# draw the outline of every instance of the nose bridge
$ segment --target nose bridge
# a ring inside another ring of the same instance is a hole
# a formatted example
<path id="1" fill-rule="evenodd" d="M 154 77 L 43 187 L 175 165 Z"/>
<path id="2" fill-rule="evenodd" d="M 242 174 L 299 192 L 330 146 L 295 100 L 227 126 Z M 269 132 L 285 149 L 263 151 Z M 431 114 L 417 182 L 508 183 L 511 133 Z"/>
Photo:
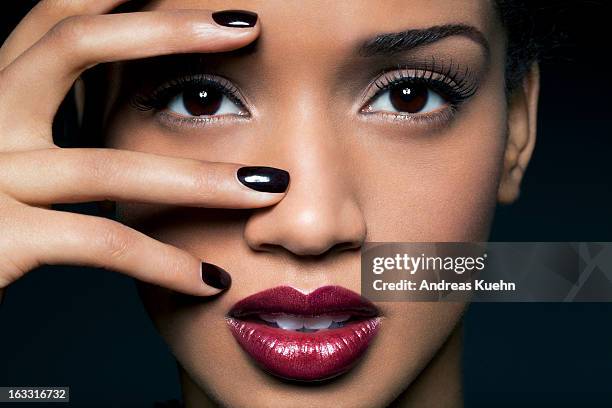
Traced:
<path id="1" fill-rule="evenodd" d="M 349 160 L 335 127 L 330 113 L 320 111 L 326 105 L 326 101 L 318 101 L 315 94 L 300 93 L 300 99 L 284 105 L 293 107 L 283 110 L 282 117 L 275 125 L 271 137 L 279 142 L 275 144 L 276 159 L 289 171 L 291 179 L 288 191 L 282 201 L 270 209 L 255 211 L 247 223 L 244 235 L 249 245 L 255 249 L 283 248 L 297 255 L 319 255 L 333 248 L 354 248 L 360 246 L 365 236 L 365 224 L 358 204 L 346 179 L 345 162 Z"/>

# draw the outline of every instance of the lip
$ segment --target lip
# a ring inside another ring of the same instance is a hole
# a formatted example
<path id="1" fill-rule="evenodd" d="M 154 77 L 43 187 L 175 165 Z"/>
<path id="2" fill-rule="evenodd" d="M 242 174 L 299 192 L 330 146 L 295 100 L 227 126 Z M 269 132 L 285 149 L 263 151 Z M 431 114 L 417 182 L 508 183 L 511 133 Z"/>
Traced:
<path id="1" fill-rule="evenodd" d="M 226 320 L 231 331 L 238 343 L 247 354 L 266 371 L 273 375 L 286 379 L 301 381 L 317 381 L 329 379 L 342 374 L 352 368 L 363 355 L 378 331 L 380 324 L 380 313 L 374 304 L 351 290 L 338 286 L 323 286 L 308 294 L 303 293 L 289 286 L 279 286 L 252 295 L 236 303 L 229 312 Z M 257 316 L 262 315 L 282 315 L 306 317 L 352 315 L 342 327 L 322 329 L 310 332 L 291 330 L 287 330 L 267 324 Z"/>

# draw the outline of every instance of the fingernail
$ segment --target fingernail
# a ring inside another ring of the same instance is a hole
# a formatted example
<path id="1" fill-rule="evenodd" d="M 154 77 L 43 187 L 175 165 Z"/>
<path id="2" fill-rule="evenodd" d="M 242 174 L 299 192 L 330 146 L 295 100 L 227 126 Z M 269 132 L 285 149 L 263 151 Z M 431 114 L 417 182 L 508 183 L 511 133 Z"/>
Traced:
<path id="1" fill-rule="evenodd" d="M 219 289 L 227 289 L 231 284 L 231 277 L 226 271 L 219 267 L 210 263 L 202 262 L 201 270 L 201 274 L 203 282 L 212 287 Z"/>
<path id="2" fill-rule="evenodd" d="M 212 13 L 213 20 L 218 24 L 223 26 L 241 28 L 246 28 L 255 26 L 258 18 L 257 14 L 253 12 L 242 10 L 225 10 Z"/>
<path id="3" fill-rule="evenodd" d="M 240 182 L 251 189 L 262 192 L 277 193 L 281 193 L 286 191 L 288 186 L 290 177 L 288 171 L 270 167 L 258 167 L 242 167 L 237 172 L 237 176 Z"/>

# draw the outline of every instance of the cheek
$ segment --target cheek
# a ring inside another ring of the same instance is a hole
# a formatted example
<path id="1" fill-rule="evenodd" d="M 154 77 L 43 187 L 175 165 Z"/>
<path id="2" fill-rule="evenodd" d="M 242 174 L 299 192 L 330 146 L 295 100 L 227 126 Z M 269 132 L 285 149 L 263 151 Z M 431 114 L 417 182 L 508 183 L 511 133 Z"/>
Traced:
<path id="1" fill-rule="evenodd" d="M 358 186 L 368 229 L 368 241 L 471 241 L 486 240 L 496 202 L 505 144 L 506 125 L 504 103 L 496 103 L 497 109 L 485 109 L 477 104 L 472 105 L 451 127 L 432 134 L 411 134 L 409 130 L 404 133 L 396 130 L 389 143 L 389 134 L 370 134 L 374 141 L 369 143 L 367 149 L 362 149 L 354 162 L 359 163 L 360 174 Z"/>

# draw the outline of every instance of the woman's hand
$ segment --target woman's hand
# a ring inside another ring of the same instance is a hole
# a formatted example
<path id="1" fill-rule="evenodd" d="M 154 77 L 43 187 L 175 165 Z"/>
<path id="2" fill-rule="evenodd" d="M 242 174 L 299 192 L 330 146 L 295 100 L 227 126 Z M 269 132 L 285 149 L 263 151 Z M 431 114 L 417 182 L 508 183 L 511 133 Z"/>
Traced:
<path id="1" fill-rule="evenodd" d="M 247 45 L 259 35 L 259 24 L 247 28 L 226 27 L 215 23 L 210 12 L 199 10 L 105 14 L 126 0 L 88 0 L 74 1 L 42 0 L 24 19 L 0 49 L 0 299 L 4 288 L 32 269 L 43 264 L 76 264 L 116 270 L 138 279 L 188 294 L 204 296 L 216 294 L 221 290 L 203 283 L 201 260 L 188 252 L 155 240 L 120 223 L 104 218 L 51 210 L 50 204 L 103 200 L 132 201 L 221 208 L 254 208 L 272 205 L 282 198 L 283 194 L 254 191 L 241 184 L 236 174 L 241 165 L 208 162 L 111 149 L 63 149 L 54 145 L 50 128 L 59 105 L 75 81 L 84 70 L 98 63 L 149 57 L 163 54 L 229 51 Z"/>

